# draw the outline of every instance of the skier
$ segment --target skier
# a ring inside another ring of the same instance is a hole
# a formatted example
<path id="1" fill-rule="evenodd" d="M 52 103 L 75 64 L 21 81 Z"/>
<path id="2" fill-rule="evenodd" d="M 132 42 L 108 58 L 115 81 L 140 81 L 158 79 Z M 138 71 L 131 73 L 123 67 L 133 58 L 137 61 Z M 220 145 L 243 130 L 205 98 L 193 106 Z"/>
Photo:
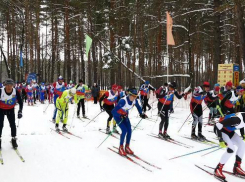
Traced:
<path id="1" fill-rule="evenodd" d="M 36 100 L 38 100 L 39 91 L 39 87 L 37 83 L 36 84 L 36 80 L 33 80 L 33 92 L 34 100 L 34 104 L 36 104 Z"/>
<path id="2" fill-rule="evenodd" d="M 67 86 L 67 89 L 70 89 L 74 87 L 73 81 L 71 79 L 70 82 Z M 72 104 L 73 104 L 72 99 L 71 97 L 70 102 Z"/>
<path id="3" fill-rule="evenodd" d="M 214 90 L 210 90 L 210 86 L 209 82 L 204 82 L 204 85 L 206 85 L 205 89 L 207 90 L 205 90 L 206 94 L 206 98 L 205 96 L 204 101 L 206 105 L 210 110 L 208 121 L 208 124 L 214 124 L 214 118 L 217 114 L 216 104 L 216 100 L 218 99 L 219 86 L 217 85 L 214 86 Z"/>
<path id="4" fill-rule="evenodd" d="M 76 94 L 74 98 L 75 103 L 77 103 L 77 118 L 80 118 L 80 106 L 82 106 L 83 119 L 84 118 L 86 118 L 85 111 L 85 93 L 87 89 L 88 91 L 88 86 L 84 84 L 83 85 L 83 80 L 80 79 L 79 82 L 80 83 L 75 86 L 76 90 Z"/>
<path id="5" fill-rule="evenodd" d="M 40 100 L 43 105 L 44 103 L 46 91 L 46 87 L 44 83 L 41 83 L 40 90 Z"/>
<path id="6" fill-rule="evenodd" d="M 74 97 L 75 93 L 76 95 L 76 90 L 77 89 L 73 88 L 69 90 L 64 90 L 66 91 L 62 92 L 62 95 L 56 99 L 56 107 L 58 110 L 58 115 L 56 117 L 56 121 L 55 128 L 58 132 L 59 130 L 59 123 L 60 121 L 63 122 L 63 126 L 62 129 L 64 132 L 68 132 L 68 129 L 66 127 L 68 118 L 69 106 L 69 102 L 70 98 Z"/>
<path id="7" fill-rule="evenodd" d="M 244 103 L 245 100 L 244 89 L 242 86 L 238 86 L 236 89 L 236 93 L 238 94 L 238 101 L 236 103 L 236 112 L 245 112 Z"/>
<path id="8" fill-rule="evenodd" d="M 57 112 L 56 104 L 56 100 L 59 96 L 60 98 L 62 94 L 66 89 L 67 85 L 64 81 L 63 77 L 61 76 L 59 76 L 58 79 L 58 81 L 54 83 L 53 82 L 54 92 L 54 103 L 55 107 L 53 117 L 52 119 L 54 123 L 55 121 L 55 120 Z"/>
<path id="9" fill-rule="evenodd" d="M 95 82 L 91 90 L 92 95 L 94 99 L 94 104 L 97 104 L 98 98 L 100 94 L 100 89 L 98 85 L 97 86 L 97 82 L 96 84 Z"/>
<path id="10" fill-rule="evenodd" d="M 28 106 L 30 106 L 30 103 L 33 107 L 33 96 L 34 90 L 32 82 L 31 81 L 29 85 L 27 85 L 26 90 L 25 90 L 27 94 Z"/>
<path id="11" fill-rule="evenodd" d="M 176 90 L 176 83 L 174 82 L 171 83 L 167 85 L 169 86 L 161 86 L 156 92 L 157 97 L 158 99 L 158 103 L 157 108 L 158 106 L 158 112 L 161 119 L 161 121 L 159 125 L 159 132 L 158 136 L 161 138 L 166 139 L 170 139 L 170 137 L 167 133 L 167 131 L 169 123 L 169 116 L 171 107 L 170 107 L 172 102 L 173 102 L 174 95 L 179 99 L 181 99 L 184 95 L 184 93 L 181 95 L 180 96 Z M 162 134 L 163 124 L 164 126 L 164 131 Z"/>
<path id="12" fill-rule="evenodd" d="M 132 134 L 131 125 L 129 118 L 128 119 L 129 110 L 133 108 L 134 104 L 137 108 L 141 118 L 145 118 L 147 117 L 143 112 L 142 114 L 142 110 L 136 98 L 137 98 L 138 94 L 136 89 L 134 88 L 131 89 L 129 89 L 129 94 L 128 96 L 121 99 L 112 111 L 112 112 L 114 119 L 120 128 L 122 132 L 121 136 L 120 137 L 120 141 L 119 154 L 123 156 L 125 156 L 128 154 L 134 154 L 134 152 L 130 149 L 129 144 L 130 146 L 131 134 Z M 126 134 L 127 135 L 126 140 L 125 151 L 123 146 L 125 138 Z"/>
<path id="13" fill-rule="evenodd" d="M 11 142 L 14 149 L 16 149 L 18 146 L 16 140 L 17 140 L 16 136 L 16 132 L 15 115 L 14 108 L 17 101 L 19 104 L 18 119 L 22 118 L 22 114 L 23 104 L 21 97 L 18 91 L 14 88 L 13 89 L 14 83 L 15 82 L 11 79 L 7 79 L 4 81 L 4 85 L 5 87 L 0 89 L 0 150 L 1 148 L 1 141 L 2 131 L 4 124 L 4 116 L 6 115 L 9 121 L 10 126 L 11 130 L 11 135 L 12 137 Z"/>
<path id="14" fill-rule="evenodd" d="M 53 103 L 53 102 L 54 88 L 52 84 L 51 83 L 48 87 L 48 95 L 49 103 Z"/>
<path id="15" fill-rule="evenodd" d="M 225 119 L 221 122 L 215 124 L 214 131 L 219 138 L 220 146 L 220 147 L 224 148 L 227 147 L 227 151 L 225 152 L 221 158 L 219 163 L 216 168 L 214 172 L 215 177 L 224 181 L 226 177 L 223 175 L 222 171 L 223 167 L 235 151 L 235 149 L 234 145 L 236 145 L 237 146 L 236 157 L 235 163 L 233 169 L 233 174 L 237 176 L 245 177 L 245 172 L 241 167 L 242 160 L 245 152 L 245 144 L 243 141 L 244 139 L 245 141 L 244 129 L 245 125 L 244 120 L 245 122 L 245 114 L 244 112 L 240 112 L 227 115 L 226 115 Z M 239 135 L 234 131 L 240 129 L 241 136 L 242 136 L 243 140 L 242 140 Z"/>
<path id="16" fill-rule="evenodd" d="M 113 86 L 112 84 L 112 89 L 105 92 L 102 97 L 101 97 L 99 101 L 100 105 L 101 111 L 103 111 L 105 110 L 109 116 L 107 120 L 107 124 L 106 133 L 109 134 L 110 132 L 110 123 L 113 117 L 112 113 L 110 112 L 114 109 L 114 105 L 116 104 L 118 96 L 118 87 L 115 83 Z M 116 123 L 113 119 L 113 130 L 115 133 L 119 133 L 118 132 L 116 129 Z M 103 102 L 103 107 L 102 104 L 102 100 Z"/>
<path id="17" fill-rule="evenodd" d="M 197 86 L 196 88 L 195 86 L 190 104 L 190 109 L 192 114 L 193 120 L 192 126 L 191 137 L 192 139 L 197 140 L 197 139 L 203 141 L 207 139 L 202 135 L 202 117 L 203 113 L 202 106 L 202 101 L 206 98 L 205 93 L 202 88 L 201 86 Z M 208 90 L 209 86 L 208 82 L 204 82 L 203 87 L 207 92 Z M 195 133 L 197 123 L 198 125 L 198 138 Z"/>
<path id="18" fill-rule="evenodd" d="M 148 95 L 151 89 L 154 93 L 156 89 L 149 85 L 150 84 L 149 81 L 145 81 L 145 83 L 141 85 L 140 90 L 140 95 L 142 107 L 143 112 L 145 113 L 146 112 L 146 108 L 147 106 L 149 111 L 151 108 L 151 107 L 148 103 Z"/>

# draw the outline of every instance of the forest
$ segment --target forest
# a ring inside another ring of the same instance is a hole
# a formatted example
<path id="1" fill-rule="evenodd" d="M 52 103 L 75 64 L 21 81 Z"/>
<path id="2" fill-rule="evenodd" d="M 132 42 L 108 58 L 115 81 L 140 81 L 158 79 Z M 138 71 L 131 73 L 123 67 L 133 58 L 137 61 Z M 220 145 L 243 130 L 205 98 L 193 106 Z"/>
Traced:
<path id="1" fill-rule="evenodd" d="M 58 76 L 62 75 L 68 83 L 71 79 L 75 82 L 82 78 L 89 86 L 96 82 L 102 87 L 110 86 L 115 83 L 124 87 L 138 87 L 143 80 L 149 80 L 152 85 L 156 87 L 160 86 L 167 81 L 167 67 L 169 71 L 169 81 L 176 81 L 178 86 L 198 85 L 205 81 L 209 81 L 214 85 L 217 81 L 218 64 L 225 63 L 235 63 L 240 65 L 240 78 L 244 78 L 245 48 L 245 30 L 244 21 L 245 0 L 239 0 L 0 0 L 0 47 L 1 51 L 0 70 L 0 83 L 5 77 L 10 77 L 17 81 L 23 81 L 29 73 L 37 73 L 39 82 L 50 83 L 57 80 Z M 166 39 L 166 14 L 168 10 L 173 20 L 173 34 L 175 42 L 174 46 L 167 46 Z M 86 47 L 85 34 L 92 38 L 92 44 L 87 58 L 86 54 Z M 167 48 L 169 53 L 169 60 L 167 56 Z M 134 73 L 141 77 L 136 77 Z"/>

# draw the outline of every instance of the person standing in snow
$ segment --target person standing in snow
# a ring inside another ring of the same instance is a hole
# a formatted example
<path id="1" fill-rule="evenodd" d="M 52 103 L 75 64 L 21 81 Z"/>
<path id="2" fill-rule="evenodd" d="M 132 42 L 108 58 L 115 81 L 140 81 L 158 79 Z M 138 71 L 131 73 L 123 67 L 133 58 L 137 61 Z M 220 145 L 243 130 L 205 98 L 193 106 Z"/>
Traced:
<path id="1" fill-rule="evenodd" d="M 73 81 L 71 79 L 70 82 L 67 86 L 67 89 L 70 89 L 74 87 Z M 72 99 L 70 99 L 70 103 L 73 104 Z"/>
<path id="2" fill-rule="evenodd" d="M 58 110 L 58 114 L 56 118 L 56 122 L 55 127 L 56 131 L 59 131 L 59 122 L 62 121 L 63 123 L 62 129 L 64 132 L 68 132 L 68 129 L 66 127 L 68 119 L 69 107 L 69 102 L 70 98 L 74 97 L 76 93 L 76 89 L 74 88 L 73 88 L 69 90 L 64 90 L 66 91 L 62 92 L 62 95 L 56 99 L 56 107 Z"/>
<path id="3" fill-rule="evenodd" d="M 99 87 L 95 82 L 91 90 L 93 98 L 94 98 L 94 104 L 97 104 L 97 102 L 100 92 L 100 88 Z"/>
<path id="4" fill-rule="evenodd" d="M 128 154 L 134 154 L 134 152 L 130 149 L 129 144 L 130 146 L 131 134 L 132 134 L 131 125 L 128 115 L 129 114 L 129 110 L 133 108 L 134 104 L 137 108 L 141 118 L 145 118 L 147 117 L 143 112 L 142 114 L 142 110 L 137 100 L 137 98 L 138 94 L 136 89 L 134 88 L 131 89 L 129 89 L 129 95 L 120 99 L 118 103 L 112 111 L 112 113 L 113 117 L 117 124 L 120 128 L 122 132 L 122 133 L 120 137 L 120 141 L 119 154 L 125 156 Z M 126 142 L 125 149 L 124 151 L 124 146 L 125 135 L 126 137 Z"/>
<path id="5" fill-rule="evenodd" d="M 159 132 L 158 136 L 161 138 L 166 139 L 170 139 L 170 137 L 167 133 L 167 131 L 169 123 L 169 115 L 171 107 L 170 108 L 172 101 L 173 103 L 174 95 L 179 99 L 180 99 L 186 94 L 179 95 L 176 89 L 176 83 L 174 82 L 171 83 L 167 85 L 169 86 L 162 86 L 156 91 L 156 95 L 158 99 L 158 106 L 157 104 L 159 116 L 161 117 L 161 121 L 159 125 Z M 164 132 L 162 132 L 162 131 L 164 125 Z"/>
<path id="6" fill-rule="evenodd" d="M 112 89 L 104 93 L 100 100 L 99 99 L 101 111 L 103 111 L 105 110 L 109 116 L 107 120 L 107 124 L 106 133 L 109 134 L 110 132 L 110 123 L 113 117 L 112 112 L 110 112 L 114 109 L 114 105 L 117 103 L 118 97 L 118 87 L 116 84 L 112 85 Z M 113 120 L 114 121 L 113 126 L 113 130 L 115 133 L 119 133 L 118 132 L 116 129 L 116 122 Z M 103 107 L 102 104 L 102 100 L 103 102 Z"/>
<path id="7" fill-rule="evenodd" d="M 241 112 L 237 113 L 233 113 L 225 116 L 227 117 L 222 121 L 215 124 L 214 130 L 215 134 L 219 137 L 220 147 L 224 148 L 228 148 L 222 156 L 219 163 L 216 168 L 214 172 L 215 177 L 224 181 L 226 177 L 224 176 L 222 172 L 223 166 L 224 166 L 235 151 L 235 144 L 237 147 L 236 156 L 234 165 L 233 170 L 233 174 L 236 176 L 240 176 L 244 178 L 245 176 L 245 172 L 241 167 L 242 160 L 244 156 L 245 150 L 245 142 L 244 144 L 245 138 L 244 129 L 245 125 L 244 120 L 245 122 L 245 114 L 244 112 Z M 240 131 L 242 138 L 234 131 L 237 130 L 240 129 Z"/>
<path id="8" fill-rule="evenodd" d="M 151 85 L 150 87 L 150 83 L 149 81 L 145 81 L 145 83 L 141 85 L 140 90 L 140 96 L 142 107 L 143 112 L 145 113 L 146 111 L 146 107 L 148 107 L 150 111 L 151 107 L 148 103 L 149 99 L 147 95 L 148 95 L 151 89 L 154 93 L 155 91 L 155 87 L 154 89 Z"/>
<path id="9" fill-rule="evenodd" d="M 88 89 L 88 86 L 84 84 L 83 85 L 83 80 L 80 79 L 79 82 L 80 83 L 75 86 L 76 90 L 76 94 L 74 98 L 75 103 L 77 103 L 77 118 L 80 118 L 80 107 L 81 105 L 82 109 L 83 118 L 86 118 L 85 111 L 85 93 Z"/>
<path id="10" fill-rule="evenodd" d="M 46 87 L 44 83 L 41 83 L 40 90 L 40 100 L 43 105 L 44 103 L 46 91 Z"/>
<path id="11" fill-rule="evenodd" d="M 55 122 L 56 114 L 57 114 L 56 101 L 59 96 L 60 98 L 62 94 L 66 89 L 67 85 L 64 81 L 63 77 L 61 76 L 59 76 L 58 79 L 58 81 L 54 83 L 53 82 L 54 92 L 54 103 L 55 107 L 53 116 L 52 121 Z"/>
<path id="12" fill-rule="evenodd" d="M 30 103 L 33 107 L 33 103 L 34 99 L 33 101 L 34 93 L 34 89 L 33 84 L 31 81 L 29 85 L 27 85 L 26 90 L 25 90 L 27 94 L 28 106 L 30 106 Z"/>
<path id="13" fill-rule="evenodd" d="M 14 110 L 17 101 L 19 104 L 18 119 L 22 118 L 22 114 L 23 104 L 22 99 L 19 93 L 14 87 L 14 81 L 11 79 L 6 79 L 4 82 L 4 88 L 1 88 L 0 91 L 0 150 L 1 148 L 1 141 L 2 131 L 4 124 L 4 119 L 5 115 L 7 116 L 10 126 L 11 130 L 11 134 L 12 138 L 11 141 L 13 148 L 17 148 L 18 146 L 16 140 L 17 140 L 16 135 L 15 113 Z"/>

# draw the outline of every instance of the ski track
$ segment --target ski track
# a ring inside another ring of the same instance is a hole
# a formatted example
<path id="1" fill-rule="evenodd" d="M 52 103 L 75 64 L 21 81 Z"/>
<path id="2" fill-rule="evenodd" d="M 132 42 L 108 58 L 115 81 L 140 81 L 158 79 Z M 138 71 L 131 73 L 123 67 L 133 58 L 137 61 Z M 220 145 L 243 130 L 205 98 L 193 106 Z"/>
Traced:
<path id="1" fill-rule="evenodd" d="M 194 164 L 216 167 L 224 150 L 218 150 L 218 151 L 203 157 L 200 156 L 210 151 L 209 150 L 181 158 L 170 160 L 169 159 L 176 156 L 203 149 L 210 147 L 210 146 L 186 139 L 180 136 L 191 134 L 191 123 L 187 122 L 179 133 L 177 131 L 190 113 L 189 108 L 189 100 L 186 101 L 182 99 L 171 116 L 168 132 L 172 138 L 189 145 L 193 146 L 193 148 L 186 148 L 148 136 L 147 134 L 153 133 L 158 134 L 158 130 L 160 118 L 156 119 L 157 109 L 151 111 L 147 111 L 147 115 L 157 121 L 156 124 L 148 120 L 143 120 L 138 127 L 145 130 L 134 130 L 131 137 L 136 141 L 130 143 L 132 150 L 141 158 L 153 164 L 162 168 L 161 170 L 156 169 L 136 159 L 135 160 L 154 172 L 151 173 L 113 153 L 107 149 L 108 147 L 119 146 L 119 140 L 112 137 L 108 138 L 105 143 L 98 148 L 96 147 L 107 137 L 97 130 L 100 128 L 105 128 L 108 115 L 104 112 L 86 127 L 84 127 L 90 120 L 86 120 L 82 121 L 74 117 L 72 127 L 68 126 L 68 129 L 74 134 L 82 137 L 82 140 L 71 135 L 65 134 L 71 139 L 67 139 L 54 132 L 49 129 L 55 126 L 51 121 L 54 107 L 52 103 L 44 114 L 43 112 L 47 105 L 38 103 L 36 107 L 27 106 L 24 102 L 23 117 L 17 130 L 19 150 L 25 160 L 25 164 L 21 161 L 12 148 L 10 142 L 11 138 L 9 125 L 6 116 L 3 130 L 2 143 L 2 153 L 4 165 L 0 165 L 0 174 L 1 182 L 62 182 L 79 182 L 83 181 L 88 182 L 97 182 L 101 181 L 114 182 L 152 181 L 157 182 L 165 181 L 170 182 L 186 181 L 191 182 L 218 182 L 215 178 L 196 168 Z M 100 112 L 100 107 L 92 102 L 86 102 L 85 105 L 86 114 L 88 118 L 92 118 Z M 140 119 L 136 107 L 128 114 L 132 124 L 135 126 Z M 214 133 L 208 132 L 212 130 L 212 126 L 203 127 L 203 134 L 209 139 L 216 142 Z M 234 154 L 223 169 L 231 172 L 235 158 Z M 68 124 L 71 124 L 75 106 L 75 104 L 70 104 Z M 244 180 L 226 175 L 228 181 L 242 182 Z M 151 106 L 154 99 L 153 109 L 157 107 L 157 102 L 155 97 L 148 102 Z M 206 108 L 203 117 L 208 116 L 208 110 Z M 175 99 L 174 106 L 179 101 Z M 17 110 L 19 106 L 17 105 L 15 109 Z M 245 168 L 244 162 L 242 167 Z M 87 106 L 89 108 L 87 114 Z M 206 122 L 207 118 L 203 120 Z"/>

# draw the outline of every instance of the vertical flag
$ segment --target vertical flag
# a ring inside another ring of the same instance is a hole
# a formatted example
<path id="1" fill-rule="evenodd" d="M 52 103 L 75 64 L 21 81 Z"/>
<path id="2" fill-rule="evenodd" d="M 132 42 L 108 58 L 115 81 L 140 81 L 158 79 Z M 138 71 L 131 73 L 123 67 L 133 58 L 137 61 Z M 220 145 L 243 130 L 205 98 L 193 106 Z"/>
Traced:
<path id="1" fill-rule="evenodd" d="M 86 43 L 86 55 L 88 58 L 89 51 L 92 43 L 92 39 L 87 35 L 85 35 Z"/>
<path id="2" fill-rule="evenodd" d="M 167 45 L 175 45 L 174 39 L 172 33 L 173 20 L 172 19 L 169 13 L 167 12 L 166 11 L 167 18 L 167 22 L 166 26 L 167 30 Z"/>
<path id="3" fill-rule="evenodd" d="M 20 67 L 23 67 L 23 63 L 22 50 L 20 50 Z"/>

